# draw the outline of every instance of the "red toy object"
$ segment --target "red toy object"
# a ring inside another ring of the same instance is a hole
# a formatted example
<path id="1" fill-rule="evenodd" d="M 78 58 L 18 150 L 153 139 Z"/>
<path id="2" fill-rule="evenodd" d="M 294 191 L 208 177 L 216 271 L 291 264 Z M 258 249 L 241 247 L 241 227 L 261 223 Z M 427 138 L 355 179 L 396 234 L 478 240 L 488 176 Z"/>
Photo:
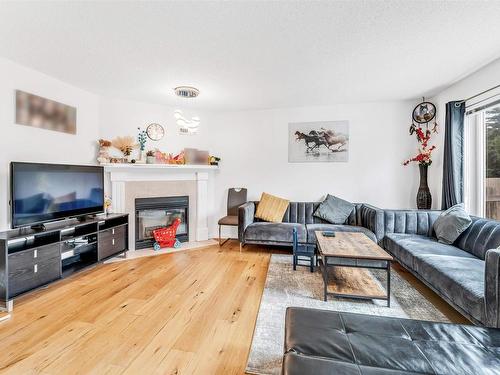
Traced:
<path id="1" fill-rule="evenodd" d="M 153 246 L 155 250 L 159 250 L 160 248 L 171 247 L 178 248 L 182 244 L 176 238 L 176 233 L 177 229 L 181 222 L 180 218 L 176 218 L 171 225 L 166 227 L 157 229 L 153 231 L 153 235 L 155 242 Z"/>

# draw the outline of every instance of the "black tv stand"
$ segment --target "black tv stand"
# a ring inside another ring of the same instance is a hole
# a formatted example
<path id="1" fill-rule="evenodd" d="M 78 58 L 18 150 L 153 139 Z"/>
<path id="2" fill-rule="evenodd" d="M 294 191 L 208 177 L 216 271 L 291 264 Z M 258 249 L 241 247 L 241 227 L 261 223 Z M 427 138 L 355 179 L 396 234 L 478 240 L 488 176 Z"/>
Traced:
<path id="1" fill-rule="evenodd" d="M 33 230 L 34 231 L 39 232 L 47 230 L 46 229 L 46 228 L 44 224 L 36 224 L 38 225 L 34 225 L 29 228 Z"/>
<path id="2" fill-rule="evenodd" d="M 76 220 L 78 220 L 78 222 L 86 222 L 84 221 L 95 219 L 96 215 L 84 215 L 76 217 Z"/>
<path id="3" fill-rule="evenodd" d="M 88 267 L 94 266 L 100 262 L 109 258 L 125 252 L 128 248 L 128 214 L 103 214 L 90 217 L 77 218 L 30 227 L 20 228 L 0 233 L 0 304 L 5 305 L 0 307 L 8 311 L 12 311 L 14 298 L 73 274 Z"/>

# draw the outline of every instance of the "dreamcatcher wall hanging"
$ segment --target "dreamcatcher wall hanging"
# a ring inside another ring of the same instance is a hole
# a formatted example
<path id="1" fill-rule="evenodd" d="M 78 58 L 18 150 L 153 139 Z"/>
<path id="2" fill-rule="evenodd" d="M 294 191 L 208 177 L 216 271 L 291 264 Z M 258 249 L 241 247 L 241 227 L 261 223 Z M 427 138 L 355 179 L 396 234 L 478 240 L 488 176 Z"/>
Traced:
<path id="1" fill-rule="evenodd" d="M 438 133 L 438 125 L 436 121 L 436 108 L 434 104 L 425 100 L 425 98 L 422 98 L 422 102 L 417 105 L 413 110 L 412 115 L 412 122 L 409 131 L 412 136 L 418 128 L 422 128 L 423 125 L 425 125 L 427 133 L 428 132 Z"/>

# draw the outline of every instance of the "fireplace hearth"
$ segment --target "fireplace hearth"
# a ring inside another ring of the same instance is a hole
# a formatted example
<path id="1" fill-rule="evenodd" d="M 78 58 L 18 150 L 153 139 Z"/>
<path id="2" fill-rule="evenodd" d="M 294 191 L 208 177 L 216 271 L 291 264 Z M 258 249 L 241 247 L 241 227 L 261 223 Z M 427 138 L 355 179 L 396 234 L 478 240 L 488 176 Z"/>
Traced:
<path id="1" fill-rule="evenodd" d="M 170 196 L 168 197 L 140 198 L 135 198 L 135 248 L 140 249 L 152 247 L 154 242 L 152 230 L 169 225 L 177 218 L 181 219 L 181 223 L 177 230 L 177 239 L 182 242 L 187 242 L 189 239 L 189 219 L 188 215 L 189 209 L 189 196 Z"/>

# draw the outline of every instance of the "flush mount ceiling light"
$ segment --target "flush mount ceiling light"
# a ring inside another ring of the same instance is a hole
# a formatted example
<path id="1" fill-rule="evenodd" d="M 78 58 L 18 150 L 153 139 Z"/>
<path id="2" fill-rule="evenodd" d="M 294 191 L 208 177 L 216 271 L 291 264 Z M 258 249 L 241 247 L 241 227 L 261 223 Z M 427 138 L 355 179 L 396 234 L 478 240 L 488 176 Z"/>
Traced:
<path id="1" fill-rule="evenodd" d="M 174 87 L 174 91 L 177 96 L 184 98 L 196 98 L 199 94 L 200 93 L 198 89 L 194 87 L 188 86 L 179 86 L 175 88 Z"/>

